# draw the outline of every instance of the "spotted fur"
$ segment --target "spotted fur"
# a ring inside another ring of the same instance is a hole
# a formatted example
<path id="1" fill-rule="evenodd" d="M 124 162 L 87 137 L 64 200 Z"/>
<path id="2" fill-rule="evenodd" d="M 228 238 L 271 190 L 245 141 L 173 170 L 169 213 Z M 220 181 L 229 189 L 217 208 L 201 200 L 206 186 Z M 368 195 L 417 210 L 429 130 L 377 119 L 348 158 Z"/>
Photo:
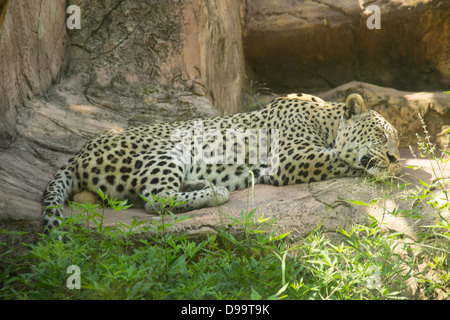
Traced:
<path id="1" fill-rule="evenodd" d="M 48 184 L 43 195 L 43 212 L 44 224 L 47 229 L 59 226 L 63 216 L 61 207 L 67 199 L 78 193 L 88 191 L 95 193 L 100 189 L 109 196 L 120 199 L 127 199 L 137 207 L 144 206 L 147 212 L 154 213 L 157 209 L 152 202 L 145 202 L 140 195 L 150 199 L 152 194 L 161 197 L 177 196 L 177 201 L 186 201 L 176 208 L 176 212 L 184 212 L 204 207 L 217 205 L 226 202 L 230 191 L 247 188 L 249 180 L 249 170 L 253 173 L 255 182 L 277 186 L 319 181 L 337 177 L 360 176 L 365 172 L 373 176 L 380 177 L 398 174 L 400 170 L 397 131 L 378 113 L 367 108 L 361 95 L 351 94 L 344 103 L 328 103 L 314 96 L 292 95 L 274 100 L 263 109 L 252 112 L 205 119 L 135 127 L 103 133 L 91 140 L 59 170 Z M 242 146 L 237 139 L 233 145 L 236 151 L 232 159 L 225 159 L 222 164 L 193 161 L 196 155 L 223 156 L 225 152 L 224 140 L 231 128 L 235 132 L 250 132 Z M 249 149 L 249 140 L 260 137 L 262 132 L 267 133 L 266 148 L 270 161 L 250 161 L 255 150 Z M 188 132 L 194 138 L 196 130 L 206 132 L 202 140 L 184 141 Z M 245 162 L 238 161 L 244 155 Z M 276 129 L 279 135 L 275 138 Z"/>

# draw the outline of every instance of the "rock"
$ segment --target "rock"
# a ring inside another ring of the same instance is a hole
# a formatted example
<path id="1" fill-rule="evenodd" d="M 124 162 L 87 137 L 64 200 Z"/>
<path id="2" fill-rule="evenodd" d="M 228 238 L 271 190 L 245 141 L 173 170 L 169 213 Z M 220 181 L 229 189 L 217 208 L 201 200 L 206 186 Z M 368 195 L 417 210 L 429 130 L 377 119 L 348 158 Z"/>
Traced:
<path id="1" fill-rule="evenodd" d="M 142 95 L 143 91 L 150 90 L 151 93 L 175 90 L 191 90 L 192 85 L 195 94 L 207 97 L 220 113 L 235 113 L 241 109 L 242 90 L 244 79 L 244 61 L 241 37 L 240 8 L 239 2 L 225 2 L 218 0 L 176 0 L 164 1 L 148 0 L 136 2 L 128 1 L 97 1 L 94 5 L 91 1 L 83 0 L 76 3 L 83 13 L 83 28 L 70 32 L 72 44 L 69 48 L 70 60 L 69 75 L 83 72 L 87 95 L 94 101 L 99 102 L 95 97 L 98 91 L 111 91 L 116 94 L 129 97 Z M 199 82 L 203 84 L 203 88 L 198 87 Z"/>
<path id="2" fill-rule="evenodd" d="M 0 16 L 3 21 L 0 25 L 0 149 L 8 146 L 16 136 L 15 124 L 18 113 L 16 107 L 34 94 L 44 94 L 49 85 L 57 81 L 64 63 L 66 50 L 65 3 L 60 1 L 32 2 L 24 0 L 2 1 Z"/>
<path id="3" fill-rule="evenodd" d="M 344 102 L 347 96 L 351 93 L 358 93 L 362 95 L 369 106 L 378 112 L 390 122 L 399 132 L 401 148 L 407 148 L 411 145 L 416 146 L 417 142 L 416 132 L 424 139 L 425 136 L 419 114 L 423 117 L 432 141 L 442 148 L 447 142 L 447 135 L 446 131 L 450 126 L 450 94 L 435 92 L 411 92 L 395 90 L 395 89 L 382 87 L 371 84 L 353 81 L 328 91 L 316 95 L 327 101 L 333 101 Z"/>
<path id="4" fill-rule="evenodd" d="M 88 140 L 104 130 L 129 126 L 218 115 L 220 110 L 226 113 L 236 112 L 240 105 L 243 74 L 243 53 L 240 38 L 240 8 L 238 3 L 228 3 L 221 0 L 163 1 L 149 0 L 136 2 L 107 0 L 93 2 L 80 0 L 75 3 L 81 10 L 81 29 L 69 30 L 70 45 L 66 48 L 66 9 L 64 1 L 56 5 L 45 2 L 31 4 L 18 0 L 10 3 L 1 28 L 0 51 L 0 147 L 9 146 L 0 152 L 0 229 L 26 230 L 34 235 L 42 230 L 41 196 L 46 185 L 56 171 Z M 67 49 L 67 62 L 63 74 L 59 78 L 64 57 Z M 189 92 L 194 82 L 206 89 L 204 94 L 199 87 Z M 189 14 L 194 19 L 186 24 Z M 217 110 L 209 101 L 214 99 Z"/>
<path id="5" fill-rule="evenodd" d="M 214 0 L 189 0 L 185 10 L 185 23 L 192 26 L 192 21 L 197 21 L 197 26 L 183 34 L 190 39 L 185 42 L 185 61 L 190 61 L 191 69 L 200 70 L 201 77 L 199 80 L 204 83 L 207 90 L 207 95 L 214 106 L 223 114 L 228 114 L 242 111 L 242 95 L 245 84 L 245 73 L 244 52 L 242 42 L 242 29 L 241 14 L 244 10 L 245 1 L 239 0 L 230 1 Z M 196 48 L 188 43 L 198 43 L 200 51 L 192 51 Z M 194 19 L 188 23 L 189 17 Z"/>
<path id="6" fill-rule="evenodd" d="M 450 85 L 450 27 L 448 20 L 450 9 L 450 1 L 408 0 L 385 1 L 321 0 L 314 1 L 266 0 L 248 0 L 245 18 L 244 43 L 248 68 L 252 70 L 256 79 L 267 84 L 275 91 L 293 91 L 316 92 L 330 89 L 351 81 L 357 80 L 408 91 L 430 91 L 438 89 L 447 89 Z M 375 14 L 367 9 L 375 4 L 380 10 L 380 29 L 369 29 L 366 22 Z"/>

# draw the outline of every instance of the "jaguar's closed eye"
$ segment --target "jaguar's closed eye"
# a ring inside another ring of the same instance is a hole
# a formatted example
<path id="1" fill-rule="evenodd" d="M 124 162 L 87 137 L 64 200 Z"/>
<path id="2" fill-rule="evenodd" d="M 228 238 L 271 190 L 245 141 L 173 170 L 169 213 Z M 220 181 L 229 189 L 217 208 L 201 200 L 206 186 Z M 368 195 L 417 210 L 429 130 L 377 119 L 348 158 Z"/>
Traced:
<path id="1" fill-rule="evenodd" d="M 387 133 L 383 130 L 379 128 L 378 127 L 378 132 L 380 137 L 385 141 L 383 142 L 387 142 L 388 141 L 388 137 Z"/>

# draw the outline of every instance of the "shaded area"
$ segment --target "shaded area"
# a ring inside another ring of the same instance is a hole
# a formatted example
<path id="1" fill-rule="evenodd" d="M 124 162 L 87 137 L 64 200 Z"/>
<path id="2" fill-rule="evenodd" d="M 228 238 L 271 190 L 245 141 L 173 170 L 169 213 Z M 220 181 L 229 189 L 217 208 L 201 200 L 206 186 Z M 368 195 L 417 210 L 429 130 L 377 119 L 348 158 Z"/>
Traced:
<path id="1" fill-rule="evenodd" d="M 450 83 L 450 2 L 437 0 L 367 1 L 327 0 L 308 1 L 270 0 L 248 0 L 245 18 L 245 53 L 249 68 L 256 80 L 266 83 L 275 91 L 298 90 L 313 92 L 327 90 L 348 82 L 356 80 L 408 91 L 428 91 L 448 89 Z M 367 9 L 374 4 L 380 8 L 380 29 L 369 29 L 366 22 L 374 13 Z"/>

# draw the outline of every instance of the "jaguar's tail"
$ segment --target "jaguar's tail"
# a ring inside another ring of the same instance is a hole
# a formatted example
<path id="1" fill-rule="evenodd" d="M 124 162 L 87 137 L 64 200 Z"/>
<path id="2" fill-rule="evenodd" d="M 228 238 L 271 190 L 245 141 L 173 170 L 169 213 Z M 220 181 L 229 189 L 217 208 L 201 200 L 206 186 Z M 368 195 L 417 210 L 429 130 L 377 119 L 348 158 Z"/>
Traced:
<path id="1" fill-rule="evenodd" d="M 49 233 L 51 229 L 59 227 L 62 221 L 65 201 L 69 195 L 73 192 L 74 186 L 76 186 L 76 178 L 73 171 L 66 165 L 59 169 L 47 185 L 42 198 L 43 212 L 44 232 Z"/>

